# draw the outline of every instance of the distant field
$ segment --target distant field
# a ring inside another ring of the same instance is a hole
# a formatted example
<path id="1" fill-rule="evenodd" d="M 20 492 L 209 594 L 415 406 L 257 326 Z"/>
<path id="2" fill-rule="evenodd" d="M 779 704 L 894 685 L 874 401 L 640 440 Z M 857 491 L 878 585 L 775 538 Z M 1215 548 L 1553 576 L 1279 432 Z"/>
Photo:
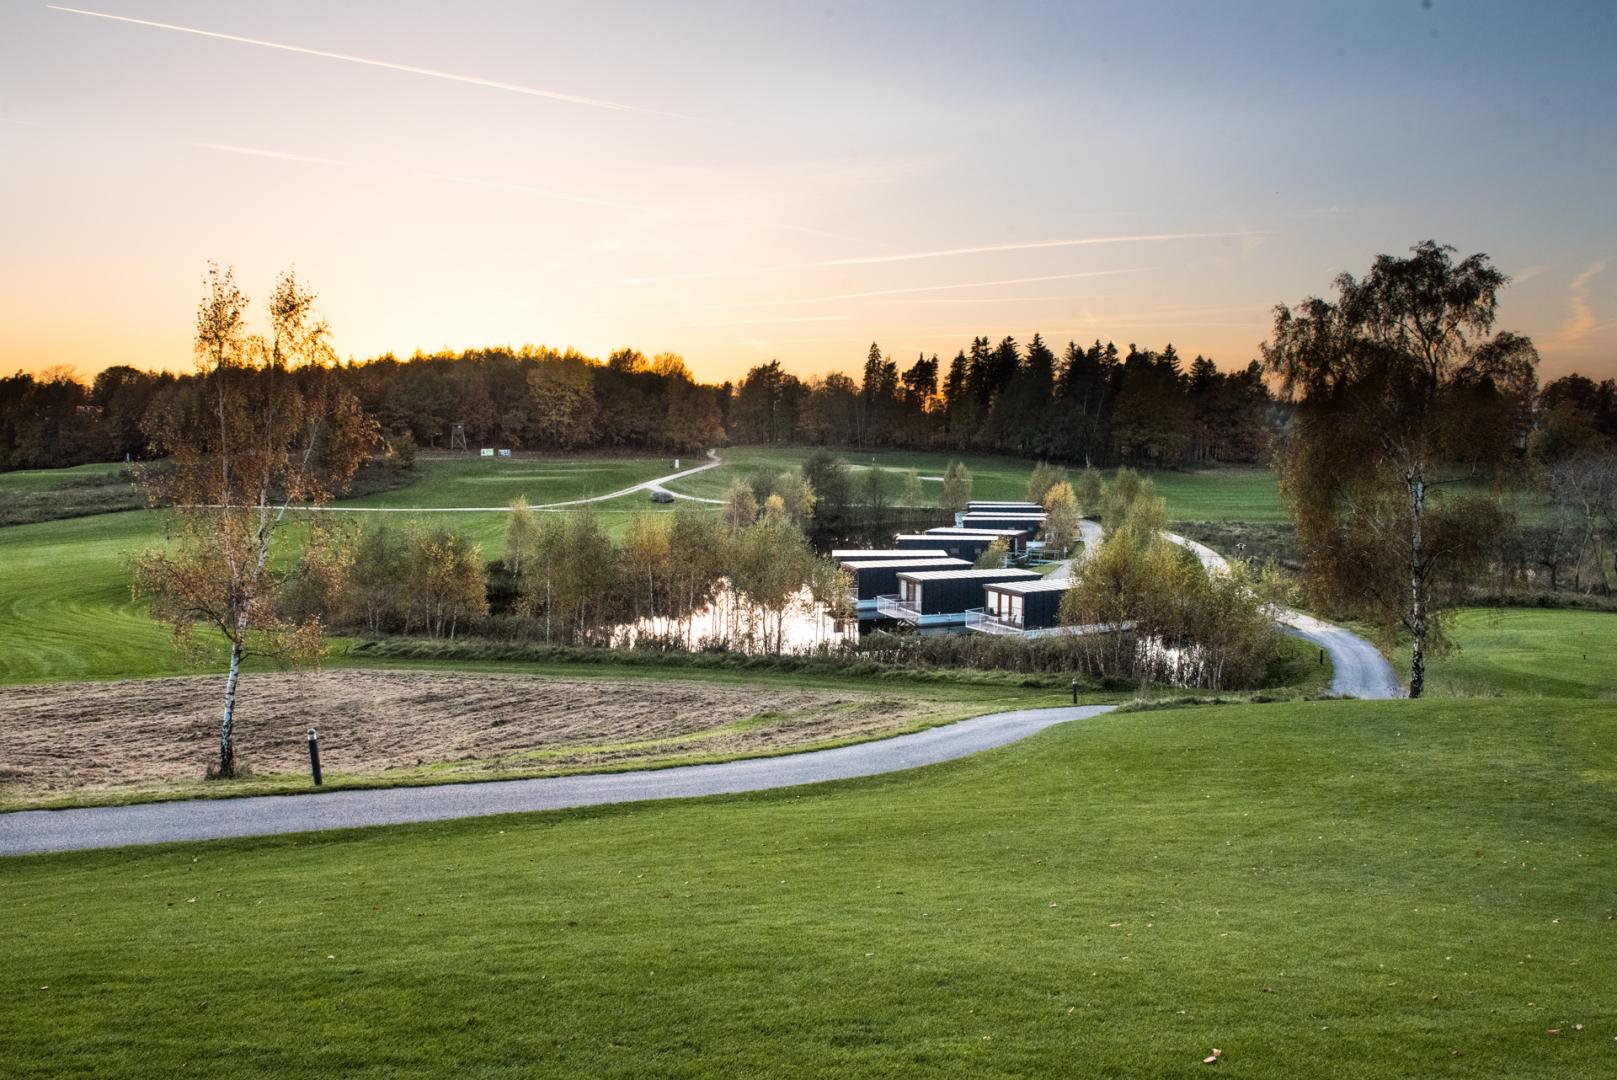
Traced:
<path id="1" fill-rule="evenodd" d="M 1596 702 L 1431 701 L 1280 704 L 1114 715 L 1061 726 L 1004 749 L 911 773 L 751 795 L 251 840 L 1 860 L 0 1073 L 9 1077 L 354 1076 L 1062 1077 L 1475 1078 L 1608 1078 L 1617 1051 L 1612 932 L 1617 880 L 1617 708 Z"/>
<path id="2" fill-rule="evenodd" d="M 182 673 L 187 669 L 173 650 L 166 633 L 131 601 L 125 558 L 162 541 L 163 514 L 142 509 L 0 528 L 0 682 L 131 677 Z M 609 458 L 501 460 L 423 458 L 415 484 L 335 505 L 405 507 L 500 506 L 523 494 L 536 504 L 604 494 L 672 472 L 672 459 Z M 402 528 L 413 522 L 459 529 L 481 545 L 489 559 L 503 554 L 504 512 L 482 513 L 365 513 L 357 519 Z M 77 469 L 0 473 L 0 498 L 29 496 L 53 499 L 85 480 L 117 474 L 122 464 Z M 637 513 L 671 511 L 639 493 L 594 505 L 608 531 L 620 532 Z"/>
<path id="3" fill-rule="evenodd" d="M 168 632 L 151 620 L 131 599 L 126 558 L 163 541 L 163 514 L 144 510 L 0 528 L 0 683 L 72 679 L 106 679 L 183 673 L 189 670 L 172 648 Z M 412 514 L 358 515 L 367 523 L 403 528 L 413 523 L 456 528 L 481 545 L 487 558 L 503 554 L 505 514 Z M 617 533 L 638 513 L 670 510 L 628 497 L 599 505 L 603 527 Z"/>
<path id="4" fill-rule="evenodd" d="M 602 495 L 674 472 L 673 458 L 625 457 L 588 458 L 546 457 L 499 458 L 423 456 L 417 460 L 418 479 L 406 487 L 343 501 L 343 505 L 358 507 L 432 508 L 451 507 L 504 507 L 520 496 L 537 505 Z M 701 464 L 700 458 L 682 462 L 683 468 Z"/>
<path id="5" fill-rule="evenodd" d="M 1467 696 L 1486 695 L 1519 695 L 1617 700 L 1617 613 L 1567 610 L 1472 608 L 1459 612 L 1452 631 L 1459 650 L 1428 661 L 1428 692 L 1435 695 Z M 1407 681 L 1409 661 L 1407 647 L 1393 657 Z"/>
<path id="6" fill-rule="evenodd" d="M 1272 471 L 1259 467 L 1229 467 L 1186 472 L 1158 471 L 1148 472 L 1167 503 L 1171 520 L 1215 520 L 1277 521 L 1287 519 Z M 1034 463 L 1025 459 L 988 456 L 886 451 L 879 452 L 836 450 L 855 470 L 855 483 L 865 468 L 878 467 L 891 472 L 891 494 L 896 498 L 901 489 L 903 472 L 913 467 L 924 476 L 941 477 L 951 460 L 962 460 L 973 475 L 973 498 L 990 499 L 1023 499 Z M 721 497 L 731 481 L 761 471 L 776 472 L 798 468 L 813 451 L 799 448 L 730 448 L 720 452 L 726 465 L 668 486 L 674 490 L 710 497 Z M 922 488 L 929 500 L 935 501 L 941 493 L 941 483 L 928 480 Z M 1102 470 L 1102 475 L 1109 479 L 1113 470 Z"/>

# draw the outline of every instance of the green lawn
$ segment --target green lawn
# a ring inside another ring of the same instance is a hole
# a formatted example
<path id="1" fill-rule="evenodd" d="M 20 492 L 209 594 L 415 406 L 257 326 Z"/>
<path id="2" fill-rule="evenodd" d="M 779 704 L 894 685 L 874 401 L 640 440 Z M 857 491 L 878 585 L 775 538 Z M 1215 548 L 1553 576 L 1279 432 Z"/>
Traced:
<path id="1" fill-rule="evenodd" d="M 1609 1077 L 1617 1065 L 1616 951 L 1617 709 L 1604 703 L 1316 702 L 1129 714 L 1067 725 L 1006 749 L 913 773 L 758 795 L 284 838 L 50 856 L 0 861 L 5 977 L 0 982 L 0 1073 L 9 1077 L 342 1076 L 1194 1077 L 1213 1046 L 1225 1052 L 1217 1072 L 1249 1077 Z"/>
<path id="2" fill-rule="evenodd" d="M 185 668 L 171 646 L 169 634 L 132 602 L 124 557 L 161 541 L 161 516 L 149 511 L 133 511 L 0 528 L 0 683 L 63 679 L 113 678 L 182 672 Z"/>
<path id="3" fill-rule="evenodd" d="M 1567 610 L 1474 608 L 1458 612 L 1452 631 L 1458 650 L 1428 661 L 1428 693 L 1451 696 L 1520 695 L 1617 700 L 1617 613 Z M 1403 678 L 1408 679 L 1409 655 L 1406 647 L 1395 657 Z"/>
<path id="4" fill-rule="evenodd" d="M 672 458 L 626 457 L 546 457 L 500 458 L 423 456 L 417 460 L 418 479 L 409 486 L 344 501 L 343 505 L 364 507 L 423 508 L 462 507 L 504 507 L 520 496 L 537 505 L 602 495 L 675 472 Z M 683 468 L 701 464 L 699 459 L 680 462 Z"/>

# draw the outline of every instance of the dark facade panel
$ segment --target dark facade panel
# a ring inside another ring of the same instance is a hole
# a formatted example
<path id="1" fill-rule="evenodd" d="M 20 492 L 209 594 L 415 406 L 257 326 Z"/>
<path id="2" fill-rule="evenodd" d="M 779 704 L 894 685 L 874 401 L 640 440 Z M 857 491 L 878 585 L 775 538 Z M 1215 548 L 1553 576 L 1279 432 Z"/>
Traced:
<path id="1" fill-rule="evenodd" d="M 909 572 L 899 574 L 900 597 L 924 616 L 961 613 L 984 605 L 984 586 L 997 581 L 1032 580 L 1040 576 L 1030 571 L 1009 569 L 990 571 L 972 571 L 934 576 Z"/>
<path id="2" fill-rule="evenodd" d="M 873 600 L 878 596 L 898 593 L 898 574 L 905 571 L 968 569 L 971 563 L 958 558 L 932 558 L 928 559 L 906 559 L 848 563 L 843 564 L 854 580 L 854 593 L 857 600 Z"/>
<path id="3" fill-rule="evenodd" d="M 928 533 L 899 535 L 894 543 L 901 548 L 914 548 L 918 549 L 941 548 L 951 557 L 966 559 L 974 561 L 985 551 L 992 541 L 991 536 L 949 535 Z"/>
<path id="4" fill-rule="evenodd" d="M 1036 532 L 1043 527 L 1044 514 L 1033 515 L 1013 513 L 981 512 L 972 512 L 964 515 L 961 519 L 962 527 L 1021 529 Z"/>

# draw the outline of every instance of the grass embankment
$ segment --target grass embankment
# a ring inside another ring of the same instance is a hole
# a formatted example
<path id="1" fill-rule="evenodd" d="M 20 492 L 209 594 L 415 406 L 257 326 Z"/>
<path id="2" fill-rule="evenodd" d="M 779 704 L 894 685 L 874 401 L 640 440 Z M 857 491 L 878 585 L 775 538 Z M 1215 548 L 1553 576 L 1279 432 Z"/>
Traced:
<path id="1" fill-rule="evenodd" d="M 1607 704 L 1311 703 L 1116 715 L 1060 727 L 1007 749 L 912 773 L 749 796 L 294 837 L 48 856 L 0 862 L 7 978 L 0 980 L 0 1071 L 9 1076 L 444 1076 L 1202 1076 L 1212 1046 L 1225 1052 L 1218 1068 L 1251 1077 L 1605 1077 L 1617 1059 L 1612 936 L 1617 914 L 1617 711 Z"/>
<path id="2" fill-rule="evenodd" d="M 63 469 L 0 472 L 0 527 L 137 509 L 147 504 L 144 493 L 127 473 L 127 466 L 121 464 L 95 464 Z"/>

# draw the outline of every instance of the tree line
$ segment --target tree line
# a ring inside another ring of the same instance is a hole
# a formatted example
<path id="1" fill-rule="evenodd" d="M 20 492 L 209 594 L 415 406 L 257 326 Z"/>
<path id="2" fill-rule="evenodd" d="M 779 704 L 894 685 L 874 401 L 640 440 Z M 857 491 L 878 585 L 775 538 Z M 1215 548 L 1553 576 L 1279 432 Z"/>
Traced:
<path id="1" fill-rule="evenodd" d="M 873 343 L 859 379 L 839 372 L 803 380 L 773 361 L 753 367 L 737 384 L 700 385 L 678 355 L 621 349 L 601 361 L 576 352 L 530 346 L 382 357 L 333 366 L 330 373 L 392 444 L 448 449 L 459 427 L 468 448 L 495 447 L 544 451 L 633 450 L 689 454 L 727 443 L 998 452 L 1094 465 L 1180 466 L 1211 462 L 1253 462 L 1266 458 L 1274 431 L 1292 420 L 1290 403 L 1274 399 L 1259 364 L 1224 372 L 1203 355 L 1185 363 L 1171 344 L 1159 351 L 1096 341 L 1086 347 L 1070 341 L 1059 355 L 1036 333 L 1024 348 L 1013 338 L 976 338 L 946 364 L 925 355 L 904 366 Z M 0 469 L 47 468 L 154 456 L 153 418 L 185 408 L 203 391 L 200 375 L 149 372 L 118 364 L 84 383 L 63 367 L 0 379 Z M 1617 444 L 1617 382 L 1570 374 L 1543 387 L 1534 407 L 1534 451 L 1546 461 Z"/>
<path id="2" fill-rule="evenodd" d="M 1160 352 L 1096 341 L 1087 348 L 1071 341 L 1058 356 L 1037 332 L 1024 349 L 1009 335 L 996 343 L 979 336 L 943 367 L 938 356 L 920 356 L 906 367 L 872 343 L 859 382 L 841 372 L 803 381 L 773 361 L 753 368 L 735 388 L 727 417 L 730 436 L 738 442 L 953 449 L 1067 460 L 1094 466 L 1122 463 L 1163 466 L 1213 461 L 1248 462 L 1259 460 L 1267 449 L 1273 404 L 1257 363 L 1227 373 L 1199 354 L 1187 367 L 1171 343 Z"/>

